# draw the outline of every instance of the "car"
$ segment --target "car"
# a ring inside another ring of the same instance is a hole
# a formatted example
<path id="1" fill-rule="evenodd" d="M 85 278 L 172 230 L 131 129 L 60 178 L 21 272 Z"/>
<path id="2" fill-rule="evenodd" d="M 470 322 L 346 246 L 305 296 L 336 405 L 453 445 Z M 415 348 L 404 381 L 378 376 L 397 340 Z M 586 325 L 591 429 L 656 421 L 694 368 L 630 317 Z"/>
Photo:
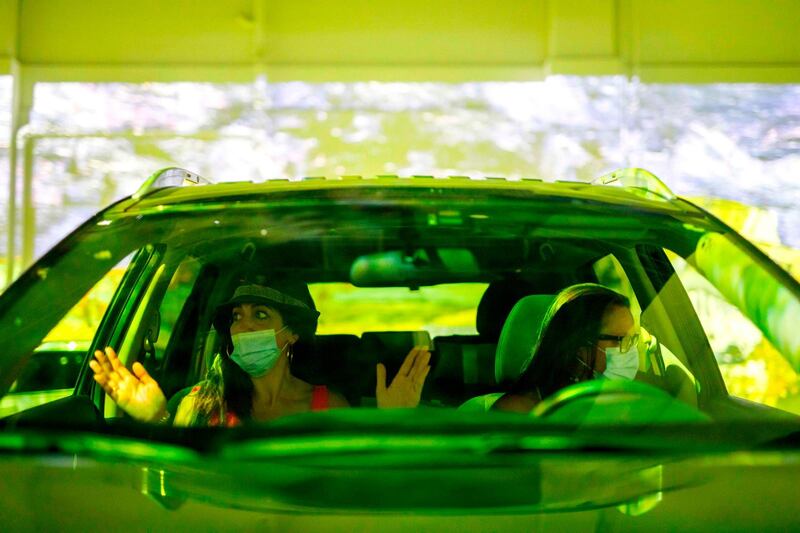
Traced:
<path id="1" fill-rule="evenodd" d="M 797 528 L 794 498 L 799 461 L 800 284 L 760 250 L 708 212 L 679 197 L 648 171 L 635 168 L 615 170 L 591 183 L 521 179 L 410 176 L 349 177 L 214 183 L 186 169 L 170 168 L 153 173 L 134 194 L 97 213 L 37 261 L 0 295 L 0 390 L 7 407 L 0 428 L 0 517 L 5 529 L 351 530 L 757 530 Z M 354 408 L 305 413 L 234 427 L 182 427 L 137 422 L 120 410 L 95 381 L 88 364 L 95 350 L 114 346 L 123 365 L 142 364 L 170 397 L 202 380 L 221 344 L 212 324 L 216 307 L 228 298 L 243 268 L 306 281 L 320 314 L 315 349 L 292 361 L 292 373 L 311 383 L 327 384 Z M 639 329 L 639 371 L 634 381 L 591 380 L 572 385 L 545 399 L 529 416 L 487 409 L 491 398 L 508 391 L 536 340 L 543 314 L 561 288 L 584 282 L 599 283 L 629 297 Z M 394 374 L 411 346 L 429 346 L 432 366 L 416 409 L 376 409 L 376 364 Z M 14 402 L 54 339 L 71 344 L 80 356 L 70 373 L 37 379 L 38 400 Z"/>

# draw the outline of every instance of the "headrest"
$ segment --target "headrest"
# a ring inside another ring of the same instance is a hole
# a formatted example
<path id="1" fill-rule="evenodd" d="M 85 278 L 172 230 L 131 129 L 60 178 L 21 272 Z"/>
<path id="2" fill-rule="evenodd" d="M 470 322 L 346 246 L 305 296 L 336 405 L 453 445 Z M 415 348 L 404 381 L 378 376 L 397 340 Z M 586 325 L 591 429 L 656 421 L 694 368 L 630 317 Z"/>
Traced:
<path id="1" fill-rule="evenodd" d="M 517 381 L 526 362 L 530 359 L 532 351 L 539 338 L 541 324 L 548 309 L 554 300 L 556 295 L 530 295 L 521 299 L 514 305 L 503 326 L 498 343 L 495 358 L 495 374 L 497 383 L 501 385 L 508 385 Z"/>
<path id="2" fill-rule="evenodd" d="M 497 342 L 505 320 L 511 310 L 518 301 L 525 296 L 538 292 L 536 287 L 525 281 L 517 279 L 505 279 L 490 283 L 483 295 L 477 308 L 476 321 L 476 328 L 480 336 L 488 342 Z"/>
<path id="3" fill-rule="evenodd" d="M 417 346 L 431 346 L 431 340 L 429 332 L 422 331 L 373 331 L 363 332 L 361 336 L 361 350 L 375 358 L 375 362 L 383 362 L 389 370 L 397 370 L 411 349 Z"/>

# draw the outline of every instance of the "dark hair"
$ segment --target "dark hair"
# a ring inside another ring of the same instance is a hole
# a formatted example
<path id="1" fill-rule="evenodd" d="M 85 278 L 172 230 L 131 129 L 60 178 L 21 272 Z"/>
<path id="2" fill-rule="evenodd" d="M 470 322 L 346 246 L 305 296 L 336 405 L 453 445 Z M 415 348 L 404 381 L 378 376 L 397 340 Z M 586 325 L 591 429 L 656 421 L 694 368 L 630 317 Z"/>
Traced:
<path id="1" fill-rule="evenodd" d="M 214 320 L 214 325 L 221 339 L 221 361 L 223 392 L 223 399 L 227 409 L 241 419 L 246 419 L 252 416 L 253 383 L 249 375 L 230 358 L 233 348 L 230 329 L 232 310 L 237 303 L 248 303 L 252 301 L 264 304 L 276 310 L 281 316 L 283 324 L 299 337 L 290 348 L 294 357 L 299 354 L 301 358 L 313 351 L 314 337 L 316 331 L 318 314 L 306 283 L 275 279 L 269 281 L 266 286 L 303 303 L 303 307 L 259 299 L 250 300 L 246 297 L 234 298 L 219 307 Z"/>
<path id="2" fill-rule="evenodd" d="M 579 362 L 577 360 L 579 349 L 596 342 L 606 310 L 612 306 L 631 308 L 628 298 L 599 284 L 585 283 L 568 287 L 559 292 L 547 312 L 542 322 L 537 342 L 531 351 L 531 356 L 525 364 L 519 378 L 512 388 L 512 392 L 518 394 L 536 391 L 543 399 L 573 382 Z M 588 366 L 594 367 L 593 359 Z"/>

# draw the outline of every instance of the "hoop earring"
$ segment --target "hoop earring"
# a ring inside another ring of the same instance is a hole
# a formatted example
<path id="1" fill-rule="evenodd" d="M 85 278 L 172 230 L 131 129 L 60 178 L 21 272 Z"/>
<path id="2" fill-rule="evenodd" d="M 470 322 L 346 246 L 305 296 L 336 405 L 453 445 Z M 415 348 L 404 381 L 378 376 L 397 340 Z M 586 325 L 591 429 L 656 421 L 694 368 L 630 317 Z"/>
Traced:
<path id="1" fill-rule="evenodd" d="M 294 357 L 293 348 L 293 343 L 289 343 L 288 345 L 287 343 L 287 350 L 286 355 L 290 363 L 293 361 L 293 355 Z"/>

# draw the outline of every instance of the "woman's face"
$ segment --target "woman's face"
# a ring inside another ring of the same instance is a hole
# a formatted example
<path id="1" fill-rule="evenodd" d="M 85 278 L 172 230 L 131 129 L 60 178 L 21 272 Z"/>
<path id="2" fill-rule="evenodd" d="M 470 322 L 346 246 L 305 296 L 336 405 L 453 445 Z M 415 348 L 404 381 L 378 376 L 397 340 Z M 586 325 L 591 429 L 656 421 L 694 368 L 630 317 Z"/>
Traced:
<path id="1" fill-rule="evenodd" d="M 231 335 L 249 332 L 271 329 L 276 332 L 276 339 L 279 346 L 283 347 L 288 340 L 293 337 L 292 342 L 296 341 L 296 335 L 293 335 L 288 328 L 281 331 L 284 326 L 283 318 L 279 311 L 273 308 L 263 304 L 252 304 L 245 303 L 235 306 L 232 310 L 230 333 Z"/>
<path id="2" fill-rule="evenodd" d="M 611 336 L 624 337 L 635 333 L 635 325 L 634 320 L 629 308 L 623 306 L 611 305 L 605 312 L 601 321 L 600 336 L 607 335 Z M 594 370 L 601 375 L 606 369 L 606 358 L 605 349 L 613 347 L 619 347 L 620 343 L 616 340 L 603 340 L 596 341 L 595 347 Z"/>

